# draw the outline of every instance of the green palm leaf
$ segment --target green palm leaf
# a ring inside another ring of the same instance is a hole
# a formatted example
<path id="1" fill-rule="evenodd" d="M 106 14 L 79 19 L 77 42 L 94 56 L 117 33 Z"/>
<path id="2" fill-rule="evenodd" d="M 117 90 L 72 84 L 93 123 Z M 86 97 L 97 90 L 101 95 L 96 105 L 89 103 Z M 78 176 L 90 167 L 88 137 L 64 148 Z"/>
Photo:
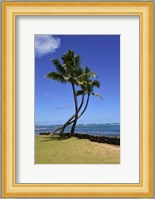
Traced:
<path id="1" fill-rule="evenodd" d="M 88 76 L 88 77 L 92 77 L 96 78 L 97 77 L 95 73 L 91 71 L 89 67 L 87 66 L 86 65 L 85 72 Z"/>
<path id="2" fill-rule="evenodd" d="M 90 83 L 87 84 L 87 89 L 88 93 L 91 93 L 93 90 L 92 84 Z"/>
<path id="3" fill-rule="evenodd" d="M 79 78 L 73 77 L 72 78 L 72 82 L 76 83 L 75 84 L 75 85 L 79 86 L 83 83 L 77 79 Z"/>
<path id="4" fill-rule="evenodd" d="M 98 88 L 100 88 L 100 82 L 98 80 L 94 80 L 92 84 L 93 88 L 95 86 Z"/>
<path id="5" fill-rule="evenodd" d="M 53 59 L 52 61 L 55 66 L 58 73 L 65 75 L 65 68 L 63 67 L 58 59 Z"/>
<path id="6" fill-rule="evenodd" d="M 76 72 L 77 76 L 78 77 L 84 73 L 83 69 L 80 67 L 78 68 L 76 68 Z"/>
<path id="7" fill-rule="evenodd" d="M 70 50 L 67 50 L 69 51 L 60 58 L 63 60 L 64 64 L 69 63 L 73 64 L 74 52 Z"/>
<path id="8" fill-rule="evenodd" d="M 103 100 L 102 96 L 98 93 L 96 92 L 92 92 L 92 95 L 99 97 Z"/>
<path id="9" fill-rule="evenodd" d="M 81 64 L 80 57 L 78 54 L 76 57 L 75 55 L 75 67 L 80 68 L 81 68 L 80 65 Z"/>
<path id="10" fill-rule="evenodd" d="M 89 67 L 87 66 L 86 65 L 85 72 L 86 73 L 90 73 L 91 71 Z"/>
<path id="11" fill-rule="evenodd" d="M 50 73 L 45 76 L 45 77 L 58 81 L 62 83 L 66 83 L 68 81 L 64 78 L 67 78 L 61 74 L 60 74 L 56 72 L 50 72 Z"/>
<path id="12" fill-rule="evenodd" d="M 76 92 L 76 96 L 83 95 L 84 93 L 84 91 L 83 90 L 79 90 Z"/>

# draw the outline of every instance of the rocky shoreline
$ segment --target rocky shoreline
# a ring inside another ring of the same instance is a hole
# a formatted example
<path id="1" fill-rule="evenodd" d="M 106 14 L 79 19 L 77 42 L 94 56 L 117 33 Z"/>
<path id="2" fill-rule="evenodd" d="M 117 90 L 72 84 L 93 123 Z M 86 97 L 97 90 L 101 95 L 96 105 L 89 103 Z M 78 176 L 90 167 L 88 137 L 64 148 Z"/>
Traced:
<path id="1" fill-rule="evenodd" d="M 75 135 L 74 136 L 80 139 L 88 139 L 93 142 L 104 143 L 116 145 L 120 145 L 120 139 L 119 137 L 115 137 L 103 136 L 93 135 L 85 134 L 75 133 Z M 60 136 L 62 136 L 66 138 L 69 138 L 70 137 L 70 133 L 62 133 L 64 134 Z M 50 132 L 42 132 L 40 133 L 38 134 L 40 135 L 50 135 Z M 60 135 L 58 134 L 56 133 L 55 135 Z"/>

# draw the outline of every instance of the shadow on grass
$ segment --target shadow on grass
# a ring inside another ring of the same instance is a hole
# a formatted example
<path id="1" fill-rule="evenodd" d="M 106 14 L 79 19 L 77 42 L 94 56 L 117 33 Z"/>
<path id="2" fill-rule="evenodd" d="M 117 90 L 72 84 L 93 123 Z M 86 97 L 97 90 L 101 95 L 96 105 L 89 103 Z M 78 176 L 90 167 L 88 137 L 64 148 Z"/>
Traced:
<path id="1" fill-rule="evenodd" d="M 41 137 L 46 140 L 39 141 L 42 142 L 55 141 L 61 141 L 71 138 L 67 136 L 58 136 L 56 137 L 53 136 L 49 137 Z"/>

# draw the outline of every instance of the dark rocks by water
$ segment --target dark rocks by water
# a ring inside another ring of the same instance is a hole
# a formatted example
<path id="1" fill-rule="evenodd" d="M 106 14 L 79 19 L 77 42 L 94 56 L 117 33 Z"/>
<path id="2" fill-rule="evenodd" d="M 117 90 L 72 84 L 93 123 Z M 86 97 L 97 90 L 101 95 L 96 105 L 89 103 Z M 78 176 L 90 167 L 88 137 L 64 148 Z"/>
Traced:
<path id="1" fill-rule="evenodd" d="M 80 139 L 88 139 L 93 142 L 104 143 L 112 144 L 116 145 L 120 145 L 120 139 L 119 137 L 115 137 L 101 136 L 94 135 L 84 134 L 80 134 L 76 133 L 75 136 L 76 137 L 78 137 Z"/>
<path id="2" fill-rule="evenodd" d="M 40 133 L 38 134 L 40 135 L 50 135 L 50 132 L 42 132 Z"/>
<path id="3" fill-rule="evenodd" d="M 85 134 L 75 133 L 75 135 L 74 136 L 80 139 L 88 139 L 93 142 L 104 143 L 116 145 L 120 145 L 120 139 L 119 137 L 115 137 L 101 136 L 93 135 Z M 65 137 L 69 138 L 71 136 L 70 133 L 64 133 L 60 136 L 67 138 Z M 42 132 L 40 133 L 38 134 L 40 135 L 50 135 L 50 132 Z M 57 132 L 55 135 L 59 135 Z"/>

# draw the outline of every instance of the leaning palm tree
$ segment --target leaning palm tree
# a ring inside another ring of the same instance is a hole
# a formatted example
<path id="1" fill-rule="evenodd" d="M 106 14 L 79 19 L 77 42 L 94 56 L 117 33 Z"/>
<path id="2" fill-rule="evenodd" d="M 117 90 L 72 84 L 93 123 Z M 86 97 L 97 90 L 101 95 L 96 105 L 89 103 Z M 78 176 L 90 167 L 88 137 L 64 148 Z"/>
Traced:
<path id="1" fill-rule="evenodd" d="M 87 109 L 90 97 L 91 94 L 102 98 L 99 93 L 97 93 L 93 91 L 94 87 L 100 88 L 100 82 L 96 80 L 92 80 L 92 77 L 96 78 L 96 74 L 91 71 L 87 66 L 84 72 L 79 76 L 77 78 L 80 83 L 81 90 L 77 90 L 76 93 L 77 98 L 78 96 L 82 95 L 80 106 L 78 108 L 78 112 L 77 119 L 78 119 L 83 115 L 86 110 Z M 53 133 L 54 134 L 58 131 L 60 130 L 61 133 L 63 133 L 66 127 L 74 123 L 75 121 L 75 117 L 77 113 L 75 111 L 75 114 L 74 114 L 68 119 L 64 125 L 56 129 Z M 79 113 L 84 103 L 84 98 L 86 94 L 87 96 L 87 98 L 84 109 L 83 110 L 79 116 Z"/>
<path id="2" fill-rule="evenodd" d="M 76 124 L 77 120 L 78 106 L 78 101 L 77 99 L 75 85 L 79 85 L 80 83 L 77 77 L 81 75 L 83 72 L 83 71 L 80 65 L 80 56 L 78 55 L 74 55 L 74 52 L 70 50 L 68 50 L 68 52 L 61 57 L 62 61 L 62 65 L 58 59 L 53 59 L 52 61 L 56 68 L 56 72 L 50 72 L 46 77 L 60 82 L 61 83 L 69 83 L 71 84 L 74 98 L 75 110 L 76 114 L 75 119 L 75 121 L 73 125 L 71 130 L 71 134 L 74 134 Z"/>
<path id="3" fill-rule="evenodd" d="M 94 87 L 100 88 L 100 82 L 97 80 L 92 80 L 92 76 L 95 77 L 96 77 L 95 73 L 91 72 L 89 68 L 87 66 L 85 70 L 86 71 L 82 75 L 77 78 L 82 80 L 80 82 L 81 90 L 76 91 L 76 96 L 78 96 L 82 95 L 82 100 L 80 105 L 78 109 L 78 114 L 77 119 L 78 119 L 83 115 L 87 108 L 89 103 L 90 96 L 91 94 L 95 96 L 100 97 L 102 99 L 103 99 L 99 93 L 95 92 L 94 91 Z M 75 122 L 75 119 L 76 113 L 73 115 L 72 115 L 62 127 L 60 127 L 54 131 L 54 133 L 59 130 L 62 129 L 60 130 L 64 131 L 66 127 Z M 84 103 L 84 96 L 87 95 L 87 99 L 85 105 L 85 106 L 81 113 L 80 112 L 81 108 Z M 80 113 L 80 116 L 79 114 Z"/>
<path id="4" fill-rule="evenodd" d="M 68 119 L 64 125 L 56 129 L 53 133 L 54 135 L 59 129 L 62 135 L 62 133 L 63 133 L 65 129 L 68 125 L 73 124 L 72 128 L 71 129 L 71 135 L 74 135 L 75 128 L 77 121 L 79 117 L 78 118 L 78 114 L 82 107 L 84 102 L 84 98 L 87 93 L 88 93 L 86 85 L 85 85 L 89 78 L 90 79 L 92 77 L 96 77 L 96 74 L 91 71 L 90 70 L 87 66 L 84 72 L 82 68 L 81 67 L 81 71 L 76 78 L 76 81 L 79 83 L 76 85 L 81 86 L 81 90 L 76 91 L 76 96 L 82 95 L 81 101 L 80 105 L 76 111 L 75 114 L 74 114 Z M 74 119 L 74 121 L 70 121 L 72 120 Z"/>
<path id="5" fill-rule="evenodd" d="M 80 61 L 80 56 L 78 55 L 74 55 L 74 51 L 68 50 L 68 52 L 61 57 L 62 61 L 62 63 L 57 59 L 53 59 L 52 61 L 56 69 L 56 72 L 50 72 L 46 77 L 57 81 L 61 83 L 70 83 L 72 88 L 74 100 L 75 108 L 75 113 L 67 120 L 65 124 L 57 129 L 52 133 L 54 133 L 59 130 L 60 130 L 60 134 L 62 134 L 67 126 L 72 124 L 71 131 L 71 135 L 74 135 L 75 129 L 77 122 L 78 119 L 83 115 L 86 110 L 88 106 L 90 95 L 91 94 L 98 96 L 100 96 L 99 94 L 94 92 L 93 89 L 95 86 L 99 89 L 100 85 L 99 81 L 95 80 L 92 78 L 96 78 L 96 74 L 91 71 L 88 66 L 85 69 L 85 71 L 82 69 Z M 85 94 L 86 96 L 87 94 L 87 98 L 85 106 L 82 112 L 80 113 L 81 110 L 84 103 Z M 81 102 L 79 106 L 78 105 L 78 101 L 77 97 L 79 96 L 82 95 Z M 76 91 L 75 86 L 75 85 L 81 88 L 80 90 Z"/>
<path id="6" fill-rule="evenodd" d="M 84 109 L 80 115 L 80 116 L 78 115 L 81 109 L 81 107 L 79 107 L 79 108 L 75 115 L 74 120 L 75 121 L 70 121 L 69 124 L 73 123 L 73 125 L 76 124 L 77 120 L 81 117 L 86 110 L 88 106 L 89 100 L 91 94 L 93 95 L 100 96 L 102 98 L 99 93 L 93 92 L 93 88 L 96 86 L 98 89 L 100 86 L 100 82 L 96 80 L 92 80 L 93 77 L 96 78 L 96 74 L 90 70 L 88 66 L 85 68 L 85 72 L 84 72 L 77 78 L 79 82 L 81 88 L 82 89 L 77 91 L 76 96 L 82 95 L 82 100 L 85 94 L 86 95 L 87 93 L 87 99 L 86 104 Z M 83 103 L 82 104 L 83 106 Z"/>

